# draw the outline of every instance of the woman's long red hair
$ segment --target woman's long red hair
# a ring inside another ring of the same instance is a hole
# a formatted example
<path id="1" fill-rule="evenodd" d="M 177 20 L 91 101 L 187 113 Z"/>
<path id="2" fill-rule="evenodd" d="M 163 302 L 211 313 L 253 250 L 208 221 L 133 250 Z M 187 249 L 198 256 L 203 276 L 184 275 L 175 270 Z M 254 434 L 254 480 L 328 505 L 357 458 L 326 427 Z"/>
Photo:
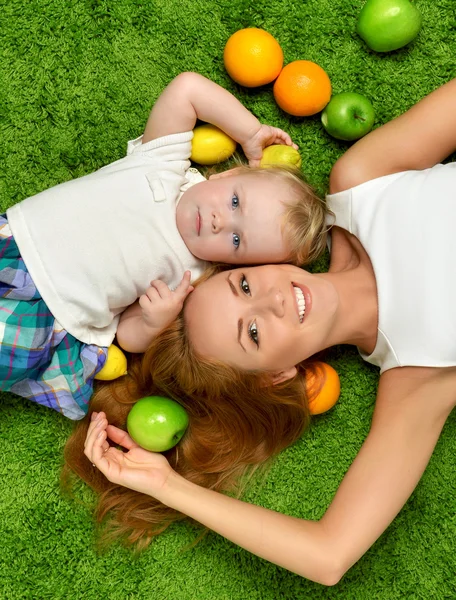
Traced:
<path id="1" fill-rule="evenodd" d="M 246 372 L 196 355 L 188 341 L 182 315 L 157 338 L 143 357 L 133 357 L 126 378 L 99 386 L 91 402 L 91 411 L 104 411 L 110 423 L 126 430 L 127 416 L 133 404 L 142 397 L 155 394 L 171 397 L 180 403 L 188 412 L 190 425 L 179 445 L 165 453 L 173 469 L 192 482 L 216 491 L 239 492 L 244 477 L 299 438 L 310 420 L 305 385 L 305 370 L 314 368 L 312 363 L 298 366 L 298 374 L 291 380 L 275 386 L 268 382 L 265 375 L 257 372 Z M 144 546 L 156 535 L 165 530 L 172 522 L 184 519 L 184 515 L 150 497 L 111 483 L 94 467 L 82 452 L 90 418 L 90 414 L 77 424 L 65 447 L 65 465 L 62 482 L 68 487 L 70 470 L 77 474 L 99 494 L 96 516 L 99 523 L 108 518 L 109 527 L 104 531 L 104 540 L 109 541 L 119 536 L 129 543 Z"/>

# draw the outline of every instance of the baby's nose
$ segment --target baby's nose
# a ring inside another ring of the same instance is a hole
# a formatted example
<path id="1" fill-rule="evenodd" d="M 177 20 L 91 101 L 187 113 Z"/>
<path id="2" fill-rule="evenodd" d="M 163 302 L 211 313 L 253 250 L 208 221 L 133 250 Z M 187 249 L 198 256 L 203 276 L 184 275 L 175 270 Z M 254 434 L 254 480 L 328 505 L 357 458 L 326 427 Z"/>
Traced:
<path id="1" fill-rule="evenodd" d="M 224 224 L 223 219 L 219 213 L 213 212 L 212 215 L 212 229 L 213 233 L 219 233 L 223 228 Z"/>

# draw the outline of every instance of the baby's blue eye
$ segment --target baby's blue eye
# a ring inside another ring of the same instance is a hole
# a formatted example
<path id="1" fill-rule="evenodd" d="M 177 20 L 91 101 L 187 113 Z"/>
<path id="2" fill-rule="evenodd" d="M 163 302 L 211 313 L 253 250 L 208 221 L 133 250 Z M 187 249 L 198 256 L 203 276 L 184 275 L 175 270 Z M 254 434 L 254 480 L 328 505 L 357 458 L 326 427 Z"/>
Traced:
<path id="1" fill-rule="evenodd" d="M 236 249 L 238 249 L 241 240 L 239 235 L 237 234 L 233 234 L 232 241 L 233 239 L 233 244 Z"/>
<path id="2" fill-rule="evenodd" d="M 235 193 L 232 198 L 232 208 L 235 209 L 239 207 L 239 199 Z"/>

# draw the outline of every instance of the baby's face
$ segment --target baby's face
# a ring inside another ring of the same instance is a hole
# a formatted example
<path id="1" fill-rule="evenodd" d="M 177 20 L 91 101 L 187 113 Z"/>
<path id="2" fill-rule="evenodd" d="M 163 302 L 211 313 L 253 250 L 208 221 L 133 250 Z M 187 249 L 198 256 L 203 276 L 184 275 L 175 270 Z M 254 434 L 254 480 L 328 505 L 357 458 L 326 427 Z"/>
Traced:
<path id="1" fill-rule="evenodd" d="M 208 181 L 195 184 L 184 193 L 177 207 L 176 218 L 177 226 L 180 234 L 191 253 L 203 260 L 233 264 L 279 263 L 287 260 L 290 251 L 282 237 L 282 224 L 284 209 L 282 201 L 288 199 L 292 193 L 289 185 L 277 177 L 260 174 L 241 172 L 234 170 L 211 176 Z"/>

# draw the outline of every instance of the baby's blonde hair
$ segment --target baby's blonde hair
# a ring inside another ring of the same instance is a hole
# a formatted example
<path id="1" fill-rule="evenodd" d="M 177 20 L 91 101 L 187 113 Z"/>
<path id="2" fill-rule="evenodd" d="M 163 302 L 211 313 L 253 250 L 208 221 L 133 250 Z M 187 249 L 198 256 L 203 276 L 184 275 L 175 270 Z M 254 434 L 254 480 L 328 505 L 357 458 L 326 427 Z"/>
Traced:
<path id="1" fill-rule="evenodd" d="M 310 263 L 317 259 L 324 251 L 330 226 L 326 224 L 326 216 L 333 213 L 326 208 L 325 201 L 321 199 L 307 182 L 301 170 L 291 165 L 273 165 L 266 168 L 258 167 L 251 167 L 236 160 L 235 168 L 240 172 L 248 173 L 267 177 L 276 176 L 289 184 L 292 191 L 289 198 L 282 199 L 285 209 L 282 222 L 282 235 L 289 248 L 289 254 L 284 262 L 289 262 L 299 267 Z"/>

